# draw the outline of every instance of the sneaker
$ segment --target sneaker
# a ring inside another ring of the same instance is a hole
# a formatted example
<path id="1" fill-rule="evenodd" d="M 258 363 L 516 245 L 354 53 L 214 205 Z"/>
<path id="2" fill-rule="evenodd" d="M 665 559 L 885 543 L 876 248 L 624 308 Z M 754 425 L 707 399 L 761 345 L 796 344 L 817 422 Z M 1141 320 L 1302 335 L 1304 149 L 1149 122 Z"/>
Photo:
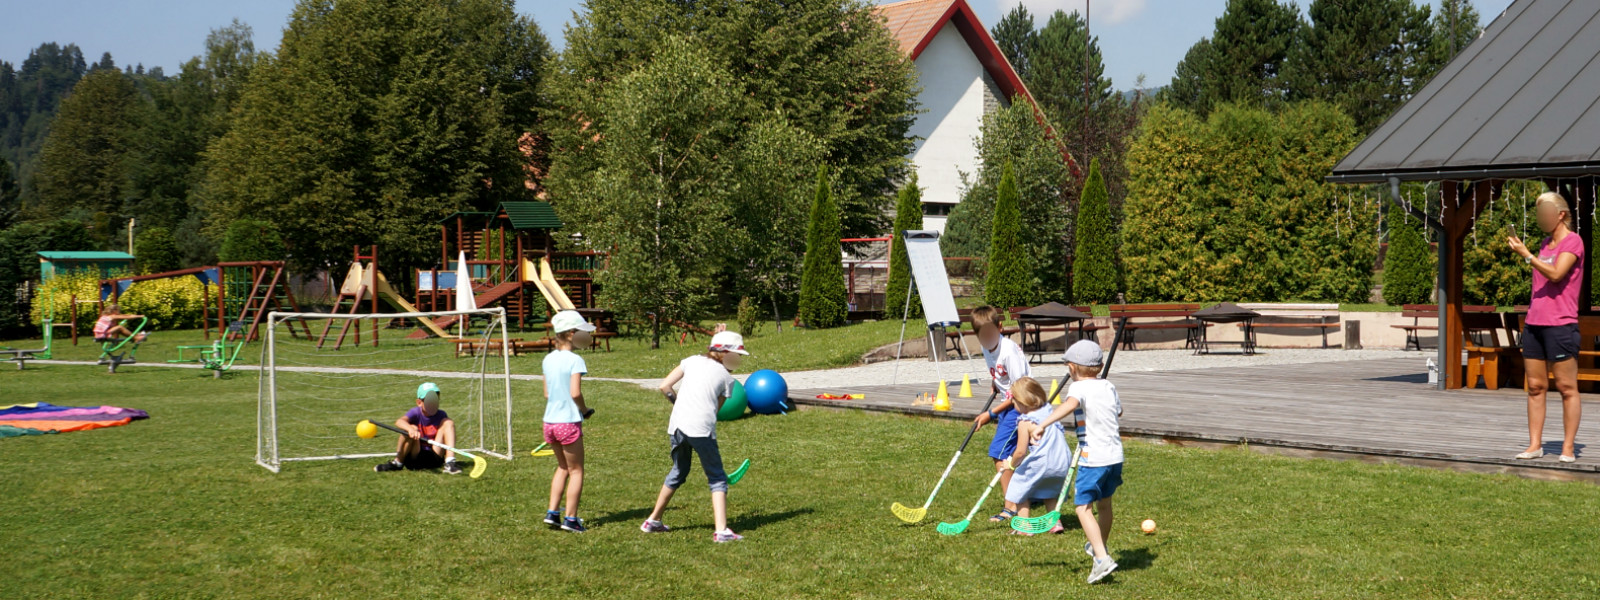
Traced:
<path id="1" fill-rule="evenodd" d="M 736 534 L 730 529 L 725 529 L 715 533 L 714 532 L 713 541 L 717 543 L 721 543 L 737 541 L 744 539 L 743 536 Z"/>
<path id="2" fill-rule="evenodd" d="M 566 517 L 560 526 L 563 531 L 578 533 L 582 533 L 587 531 L 587 529 L 580 518 L 574 517 Z"/>
<path id="3" fill-rule="evenodd" d="M 1051 528 L 1048 532 L 1050 534 L 1064 534 L 1066 530 L 1064 526 L 1058 521 L 1056 525 Z"/>
<path id="4" fill-rule="evenodd" d="M 447 460 L 443 468 L 443 471 L 448 474 L 461 474 L 462 470 L 455 459 Z"/>
<path id="5" fill-rule="evenodd" d="M 557 510 L 547 511 L 547 512 L 543 520 L 544 523 L 553 527 L 558 527 L 561 525 L 562 517 L 561 511 Z"/>
<path id="6" fill-rule="evenodd" d="M 658 520 L 645 520 L 640 527 L 640 531 L 647 533 L 665 532 L 670 531 L 670 528 L 660 521 Z"/>
<path id="7" fill-rule="evenodd" d="M 1087 583 L 1096 583 L 1113 572 L 1118 566 L 1113 560 L 1109 558 L 1095 560 L 1090 574 L 1087 579 Z"/>
<path id="8" fill-rule="evenodd" d="M 1084 547 L 1084 552 L 1092 559 L 1094 558 L 1094 554 L 1091 542 L 1085 542 Z"/>
<path id="9" fill-rule="evenodd" d="M 375 466 L 375 472 L 385 472 L 402 470 L 404 468 L 403 464 L 396 460 L 391 460 L 391 461 L 379 464 Z"/>

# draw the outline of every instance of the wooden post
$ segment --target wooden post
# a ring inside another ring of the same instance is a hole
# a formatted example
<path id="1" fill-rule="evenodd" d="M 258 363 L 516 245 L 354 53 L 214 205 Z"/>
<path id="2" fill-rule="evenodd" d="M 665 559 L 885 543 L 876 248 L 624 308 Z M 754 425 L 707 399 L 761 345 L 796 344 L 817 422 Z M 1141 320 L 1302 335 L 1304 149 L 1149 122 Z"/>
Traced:
<path id="1" fill-rule="evenodd" d="M 1462 355 L 1464 348 L 1463 311 L 1464 297 L 1464 240 L 1471 233 L 1475 219 L 1493 202 L 1498 181 L 1483 180 L 1464 184 L 1454 181 L 1441 182 L 1442 199 L 1441 222 L 1443 229 L 1439 243 L 1439 266 L 1441 297 L 1438 328 L 1439 338 L 1441 382 L 1443 389 L 1462 389 L 1465 379 Z"/>

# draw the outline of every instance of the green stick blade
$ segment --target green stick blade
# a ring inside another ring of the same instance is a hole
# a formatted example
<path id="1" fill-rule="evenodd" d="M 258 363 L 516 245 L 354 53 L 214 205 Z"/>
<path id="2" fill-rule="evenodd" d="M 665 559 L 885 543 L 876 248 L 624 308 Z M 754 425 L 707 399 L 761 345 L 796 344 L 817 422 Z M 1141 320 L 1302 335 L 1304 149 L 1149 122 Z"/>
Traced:
<path id="1" fill-rule="evenodd" d="M 1022 533 L 1036 534 L 1045 533 L 1052 529 L 1059 522 L 1060 512 L 1053 511 L 1044 515 L 1036 517 L 1013 517 L 1010 522 L 1011 528 Z"/>
<path id="2" fill-rule="evenodd" d="M 750 459 L 745 459 L 741 465 L 734 471 L 727 476 L 727 482 L 729 486 L 736 484 L 744 477 L 750 465 Z"/>
<path id="3" fill-rule="evenodd" d="M 958 535 L 964 532 L 970 524 L 970 520 L 964 520 L 958 523 L 940 523 L 936 528 L 939 533 L 949 536 Z"/>

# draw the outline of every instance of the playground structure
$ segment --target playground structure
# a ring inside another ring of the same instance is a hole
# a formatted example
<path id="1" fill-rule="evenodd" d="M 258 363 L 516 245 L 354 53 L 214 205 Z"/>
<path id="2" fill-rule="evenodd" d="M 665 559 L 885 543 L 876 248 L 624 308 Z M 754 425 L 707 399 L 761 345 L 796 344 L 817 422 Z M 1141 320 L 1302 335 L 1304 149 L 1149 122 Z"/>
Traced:
<path id="1" fill-rule="evenodd" d="M 217 337 L 232 340 L 254 341 L 260 339 L 259 326 L 267 312 L 276 311 L 300 312 L 298 303 L 289 286 L 289 279 L 283 261 L 241 261 L 142 275 L 103 279 L 100 283 L 100 301 L 120 299 L 120 295 L 139 282 L 187 276 L 193 276 L 203 284 L 202 320 L 205 339 L 209 340 L 214 326 Z M 290 322 L 290 333 L 298 335 L 302 332 L 309 338 L 309 328 L 303 322 Z M 215 284 L 217 291 L 214 303 L 208 286 Z M 231 327 L 236 321 L 243 327 Z M 296 323 L 300 324 L 300 331 L 293 328 Z"/>
<path id="2" fill-rule="evenodd" d="M 367 308 L 366 314 L 376 314 L 380 312 L 380 301 L 406 313 L 421 312 L 394 289 L 379 269 L 377 246 L 373 245 L 364 255 L 361 246 L 355 246 L 352 263 L 340 286 L 331 313 L 356 315 L 363 314 L 362 308 Z M 361 345 L 361 330 L 355 319 L 344 319 L 334 343 L 333 349 L 342 348 L 346 337 L 352 337 L 355 345 Z M 417 319 L 423 328 L 421 337 L 425 338 L 430 333 L 441 338 L 451 339 L 455 337 L 433 321 L 426 319 Z M 333 327 L 333 320 L 327 320 L 318 338 L 317 348 L 324 348 Z M 370 338 L 372 345 L 377 346 L 379 337 L 379 322 L 375 319 L 371 321 Z"/>
<path id="3" fill-rule="evenodd" d="M 607 254 L 599 252 L 557 252 L 553 232 L 564 225 L 545 201 L 502 202 L 494 212 L 457 212 L 441 220 L 440 268 L 415 271 L 416 293 L 415 305 L 423 311 L 456 311 L 455 292 L 459 285 L 470 285 L 477 308 L 503 306 L 520 329 L 545 321 L 549 315 L 537 313 L 534 299 L 543 299 L 546 311 L 577 310 L 602 327 L 602 333 L 615 331 L 607 328 L 609 314 L 595 307 L 596 286 L 591 273 L 604 267 Z M 458 255 L 467 255 L 466 265 L 471 282 L 457 282 Z M 440 334 L 426 326 L 408 336 L 414 340 Z M 448 329 L 455 324 L 454 316 L 433 321 L 435 328 Z"/>

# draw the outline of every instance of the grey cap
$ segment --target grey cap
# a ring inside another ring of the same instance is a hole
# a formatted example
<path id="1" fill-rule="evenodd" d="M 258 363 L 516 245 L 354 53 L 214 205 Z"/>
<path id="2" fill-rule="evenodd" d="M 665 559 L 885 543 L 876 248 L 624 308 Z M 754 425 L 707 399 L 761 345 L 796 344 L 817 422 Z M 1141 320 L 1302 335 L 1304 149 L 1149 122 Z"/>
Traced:
<path id="1" fill-rule="evenodd" d="M 1102 351 L 1097 342 L 1089 340 L 1080 340 L 1069 347 L 1064 354 L 1064 361 L 1070 363 L 1086 366 L 1100 366 L 1102 362 Z"/>

